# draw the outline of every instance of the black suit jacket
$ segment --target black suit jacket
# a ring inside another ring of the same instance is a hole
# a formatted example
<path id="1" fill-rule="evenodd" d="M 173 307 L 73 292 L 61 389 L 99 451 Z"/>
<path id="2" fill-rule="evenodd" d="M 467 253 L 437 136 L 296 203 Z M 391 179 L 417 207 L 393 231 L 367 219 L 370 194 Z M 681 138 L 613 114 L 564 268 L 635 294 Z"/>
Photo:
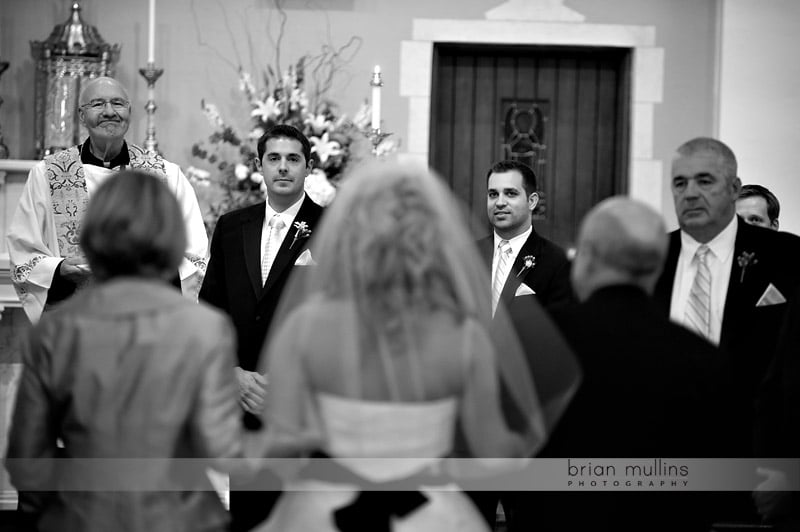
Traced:
<path id="1" fill-rule="evenodd" d="M 254 371 L 258 368 L 259 357 L 266 335 L 281 296 L 298 257 L 309 246 L 310 238 L 302 238 L 293 243 L 296 229 L 291 225 L 277 254 L 266 282 L 262 286 L 261 277 L 261 236 L 265 215 L 265 201 L 255 205 L 227 213 L 219 218 L 211 241 L 210 256 L 205 277 L 199 295 L 200 299 L 221 309 L 231 316 L 237 332 L 239 366 L 246 370 Z M 322 208 L 306 196 L 293 222 L 305 222 L 313 232 L 323 212 Z"/>
<path id="2" fill-rule="evenodd" d="M 719 395 L 720 354 L 713 345 L 668 320 L 642 290 L 634 286 L 620 285 L 602 288 L 581 304 L 552 312 L 553 316 L 580 361 L 583 371 L 583 382 L 540 456 L 550 458 L 572 458 L 574 463 L 588 463 L 575 458 L 665 458 L 669 464 L 679 463 L 679 457 L 692 458 L 714 456 L 720 433 L 714 424 L 722 399 Z M 705 496 L 687 493 L 602 492 L 537 493 L 518 517 L 532 530 L 694 530 L 707 532 L 711 521 Z"/>
<path id="3" fill-rule="evenodd" d="M 554 243 L 539 235 L 533 229 L 517 256 L 506 281 L 500 299 L 507 307 L 513 301 L 516 291 L 523 282 L 535 292 L 540 303 L 548 309 L 568 305 L 574 302 L 574 298 L 570 282 L 570 263 L 564 250 Z M 487 262 L 490 272 L 494 251 L 494 234 L 476 242 L 481 254 Z M 533 256 L 536 264 L 530 268 L 524 269 L 525 256 Z"/>
<path id="4" fill-rule="evenodd" d="M 759 392 L 756 403 L 757 414 L 756 449 L 758 456 L 797 459 L 800 455 L 800 289 L 796 294 L 787 312 L 779 338 L 775 357 Z M 794 491 L 789 495 L 788 514 L 776 519 L 782 524 L 775 530 L 800 530 L 800 492 Z"/>
<path id="5" fill-rule="evenodd" d="M 759 391 L 757 403 L 757 449 L 759 456 L 789 458 L 800 456 L 800 290 L 798 290 L 787 311 L 777 344 L 776 354 Z"/>
<path id="6" fill-rule="evenodd" d="M 773 357 L 779 332 L 788 303 L 757 307 L 757 303 L 771 283 L 788 301 L 792 298 L 800 280 L 800 237 L 789 233 L 778 232 L 747 224 L 739 217 L 730 279 L 724 308 L 719 348 L 729 356 L 730 384 L 735 393 L 730 407 L 726 413 L 739 427 L 739 431 L 727 452 L 742 457 L 753 456 L 754 397 Z M 656 286 L 656 298 L 662 313 L 668 317 L 677 263 L 681 249 L 680 230 L 670 234 L 670 245 L 664 270 Z M 743 266 L 738 259 L 746 252 L 754 254 L 749 264 Z"/>
<path id="7" fill-rule="evenodd" d="M 580 361 L 583 372 L 582 384 L 542 456 L 587 457 L 691 457 L 715 456 L 716 449 L 713 422 L 718 404 L 718 397 L 724 362 L 720 353 L 712 344 L 668 320 L 644 291 L 635 286 L 619 285 L 599 289 L 583 303 L 553 312 L 553 317 Z"/>

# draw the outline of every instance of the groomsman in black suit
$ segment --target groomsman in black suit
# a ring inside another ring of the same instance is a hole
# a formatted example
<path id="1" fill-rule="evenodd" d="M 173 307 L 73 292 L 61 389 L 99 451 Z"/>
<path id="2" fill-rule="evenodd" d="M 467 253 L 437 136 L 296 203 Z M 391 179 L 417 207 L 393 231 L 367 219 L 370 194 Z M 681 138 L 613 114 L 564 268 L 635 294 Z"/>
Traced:
<path id="1" fill-rule="evenodd" d="M 569 279 L 570 263 L 563 249 L 535 232 L 532 222 L 532 215 L 538 203 L 537 182 L 534 170 L 519 161 L 506 160 L 495 163 L 487 173 L 487 213 L 494 233 L 476 243 L 491 272 L 493 316 L 498 305 L 506 308 L 526 354 L 537 384 L 537 392 L 542 402 L 548 402 L 556 396 L 560 399 L 553 404 L 561 405 L 569 399 L 574 391 L 570 383 L 562 380 L 559 376 L 574 375 L 575 371 L 562 371 L 564 367 L 576 363 L 568 346 L 545 311 L 570 305 L 575 302 Z M 516 507 L 530 505 L 530 494 L 518 494 L 495 492 L 468 492 L 489 524 L 494 526 L 497 504 L 501 500 L 509 525 L 509 530 L 513 532 L 513 517 Z M 508 409 L 508 404 L 504 400 L 504 415 L 512 429 L 520 413 Z"/>
<path id="2" fill-rule="evenodd" d="M 680 229 L 670 234 L 670 245 L 664 271 L 656 287 L 656 296 L 664 313 L 719 346 L 728 357 L 732 395 L 725 413 L 727 426 L 733 427 L 718 453 L 719 457 L 754 457 L 753 449 L 756 392 L 772 359 L 784 314 L 800 278 L 800 237 L 747 224 L 736 214 L 735 206 L 741 187 L 735 156 L 728 146 L 716 139 L 700 137 L 680 145 L 672 162 L 671 188 Z M 735 498 L 747 494 L 733 492 L 722 508 L 721 519 L 729 521 L 758 521 L 749 497 Z"/>
<path id="3" fill-rule="evenodd" d="M 539 302 L 548 309 L 569 304 L 574 300 L 569 280 L 570 265 L 564 250 L 556 244 L 537 234 L 532 223 L 532 215 L 538 203 L 537 180 L 534 171 L 527 165 L 517 161 L 507 160 L 494 163 L 487 175 L 487 215 L 494 230 L 492 235 L 478 241 L 479 249 L 492 270 L 493 306 L 501 302 L 508 307 L 516 296 L 535 294 Z"/>
<path id="4" fill-rule="evenodd" d="M 665 260 L 668 241 L 660 215 L 648 206 L 629 198 L 617 197 L 602 201 L 588 213 L 581 226 L 571 279 L 580 304 L 551 313 L 581 362 L 583 381 L 539 458 L 565 458 L 696 458 L 714 455 L 720 430 L 713 425 L 723 399 L 720 395 L 721 355 L 712 344 L 668 320 L 650 297 Z M 673 530 L 707 532 L 711 523 L 706 493 L 662 493 L 600 491 L 535 493 L 536 505 L 521 506 L 515 517 L 520 530 L 669 531 Z"/>
<path id="5" fill-rule="evenodd" d="M 256 372 L 266 334 L 289 277 L 294 268 L 313 264 L 308 242 L 324 210 L 305 195 L 304 182 L 312 167 L 310 142 L 300 131 L 290 125 L 278 125 L 266 132 L 257 143 L 258 162 L 267 190 L 267 201 L 225 214 L 219 218 L 212 239 L 207 270 L 199 295 L 200 299 L 221 309 L 231 316 L 237 333 L 239 365 L 236 369 L 240 390 L 240 402 L 245 412 L 245 427 L 252 429 L 260 429 L 260 420 L 254 415 L 261 411 L 266 389 L 266 379 Z M 231 506 L 234 530 L 247 530 L 266 516 L 271 506 L 269 493 L 231 491 Z M 280 492 L 273 492 L 275 500 Z"/>

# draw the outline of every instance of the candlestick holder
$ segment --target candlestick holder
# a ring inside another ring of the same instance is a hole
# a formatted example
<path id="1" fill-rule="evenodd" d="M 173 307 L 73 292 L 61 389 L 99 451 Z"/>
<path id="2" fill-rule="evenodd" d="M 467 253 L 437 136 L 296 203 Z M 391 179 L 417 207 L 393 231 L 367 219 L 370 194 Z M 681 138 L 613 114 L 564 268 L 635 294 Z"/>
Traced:
<path id="1" fill-rule="evenodd" d="M 379 128 L 371 128 L 364 131 L 365 136 L 369 139 L 372 145 L 372 149 L 371 151 L 374 157 L 378 157 L 382 155 L 379 152 L 378 148 L 384 139 L 392 135 L 393 133 L 383 131 Z"/>
<path id="2" fill-rule="evenodd" d="M 7 159 L 9 156 L 9 151 L 7 147 L 3 141 L 2 129 L 0 126 L 0 159 Z M 2 61 L 4 62 L 0 62 L 0 77 L 2 77 L 2 74 L 6 71 L 9 66 L 9 62 Z M 0 105 L 2 107 L 3 99 L 0 95 Z"/>
<path id="3" fill-rule="evenodd" d="M 139 69 L 139 73 L 144 77 L 147 82 L 148 88 L 148 100 L 145 106 L 147 115 L 146 138 L 144 142 L 145 150 L 155 153 L 159 153 L 158 148 L 158 143 L 156 139 L 156 132 L 154 115 L 157 108 L 154 92 L 155 84 L 164 71 L 163 69 L 157 69 L 154 62 L 148 62 L 147 67 Z"/>

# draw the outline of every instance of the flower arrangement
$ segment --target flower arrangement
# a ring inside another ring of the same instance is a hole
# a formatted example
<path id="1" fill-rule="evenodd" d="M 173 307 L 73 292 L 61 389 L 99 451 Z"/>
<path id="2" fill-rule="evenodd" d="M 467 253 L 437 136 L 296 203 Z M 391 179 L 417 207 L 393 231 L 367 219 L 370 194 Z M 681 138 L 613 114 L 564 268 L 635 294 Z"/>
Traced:
<path id="1" fill-rule="evenodd" d="M 186 173 L 196 190 L 204 211 L 204 220 L 208 230 L 212 231 L 218 217 L 228 211 L 246 206 L 263 200 L 266 188 L 262 176 L 256 169 L 256 141 L 270 128 L 278 124 L 289 124 L 303 132 L 311 141 L 313 170 L 306 180 L 306 193 L 320 205 L 327 205 L 335 195 L 335 187 L 343 176 L 347 166 L 360 157 L 355 146 L 365 142 L 365 132 L 369 126 L 370 107 L 364 102 L 352 120 L 339 113 L 335 104 L 328 100 L 317 98 L 320 102 L 312 107 L 304 87 L 304 69 L 305 57 L 301 59 L 278 78 L 270 67 L 264 75 L 263 88 L 257 88 L 248 72 L 239 69 L 239 89 L 250 104 L 250 126 L 246 134 L 239 133 L 234 126 L 223 119 L 217 107 L 212 103 L 201 101 L 203 112 L 214 130 L 207 140 L 192 145 L 192 155 L 206 163 L 208 168 L 189 167 Z"/>

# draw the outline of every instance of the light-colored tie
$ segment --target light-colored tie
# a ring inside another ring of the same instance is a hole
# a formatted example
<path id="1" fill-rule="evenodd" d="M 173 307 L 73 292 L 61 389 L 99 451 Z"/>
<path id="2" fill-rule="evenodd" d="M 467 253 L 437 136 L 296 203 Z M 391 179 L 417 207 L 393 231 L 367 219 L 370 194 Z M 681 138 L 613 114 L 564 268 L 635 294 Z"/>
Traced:
<path id="1" fill-rule="evenodd" d="M 498 245 L 498 257 L 492 287 L 492 316 L 494 316 L 508 273 L 509 259 L 512 249 L 508 240 L 501 240 Z"/>
<path id="2" fill-rule="evenodd" d="M 266 283 L 268 275 L 282 241 L 281 232 L 285 224 L 279 215 L 276 214 L 270 219 L 268 224 L 270 228 L 264 247 L 264 252 L 261 266 L 262 284 Z"/>
<path id="3" fill-rule="evenodd" d="M 688 326 L 706 338 L 710 338 L 711 310 L 711 274 L 707 262 L 707 256 L 710 250 L 709 246 L 701 245 L 698 249 L 695 256 L 697 264 L 697 272 L 689 293 L 689 296 L 685 312 L 685 321 Z"/>

